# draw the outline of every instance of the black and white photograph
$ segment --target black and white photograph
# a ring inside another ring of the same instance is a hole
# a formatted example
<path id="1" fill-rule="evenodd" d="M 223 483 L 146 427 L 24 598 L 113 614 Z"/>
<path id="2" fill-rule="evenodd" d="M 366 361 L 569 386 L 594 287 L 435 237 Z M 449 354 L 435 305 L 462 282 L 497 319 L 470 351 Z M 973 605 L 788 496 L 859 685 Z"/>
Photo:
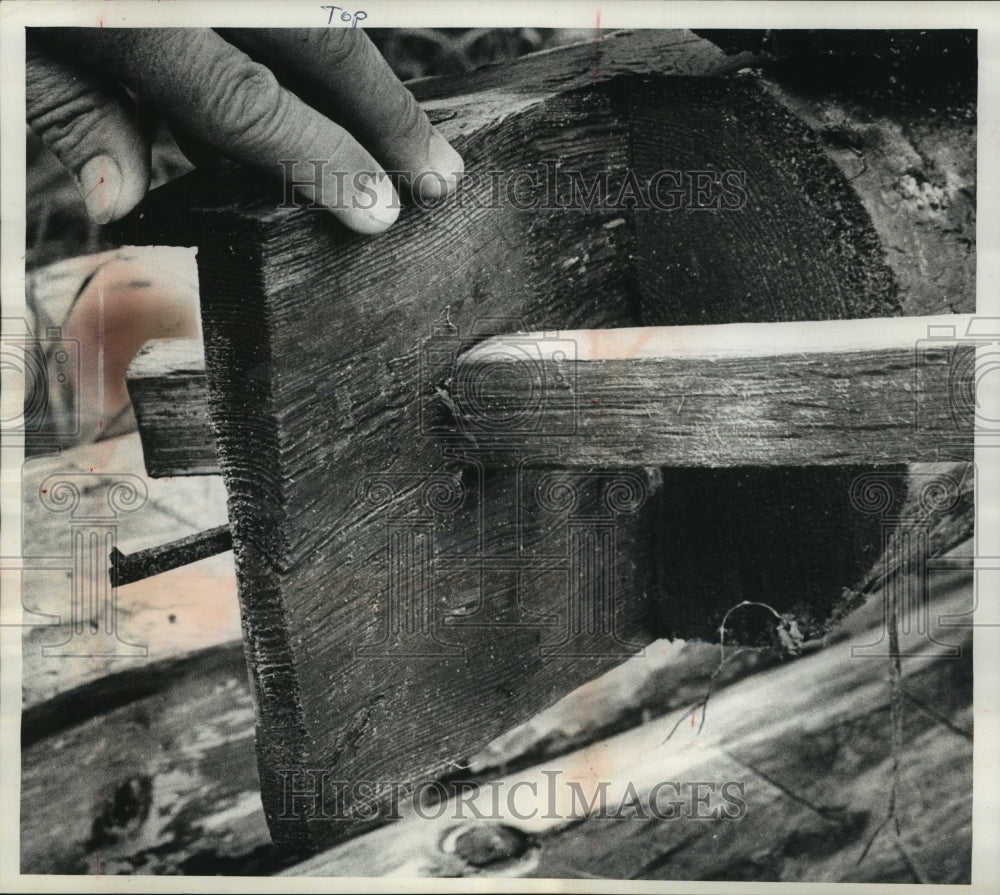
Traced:
<path id="1" fill-rule="evenodd" d="M 997 839 L 1000 370 L 1000 17 L 988 4 L 657 3 L 473 4 L 160 2 L 4 2 L 2 9 L 2 528 L 0 532 L 0 880 L 5 891 L 172 891 L 162 875 L 206 891 L 775 891 L 879 891 L 904 884 L 998 892 Z"/>

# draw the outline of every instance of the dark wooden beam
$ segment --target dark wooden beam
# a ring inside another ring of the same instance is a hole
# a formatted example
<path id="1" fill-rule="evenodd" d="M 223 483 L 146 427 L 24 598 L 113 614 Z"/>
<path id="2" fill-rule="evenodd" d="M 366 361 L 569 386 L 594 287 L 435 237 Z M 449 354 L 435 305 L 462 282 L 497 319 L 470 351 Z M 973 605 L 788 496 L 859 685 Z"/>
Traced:
<path id="1" fill-rule="evenodd" d="M 323 770 L 352 784 L 415 780 L 452 773 L 456 761 L 653 639 L 659 558 L 650 521 L 663 517 L 658 469 L 552 470 L 552 455 L 523 430 L 502 464 L 466 437 L 444 443 L 434 432 L 436 411 L 418 387 L 439 364 L 424 354 L 427 340 L 451 329 L 474 342 L 513 332 L 684 324 L 890 316 L 899 311 L 894 281 L 864 208 L 809 131 L 715 48 L 683 32 L 653 32 L 612 38 L 515 64 L 421 88 L 433 118 L 463 154 L 468 172 L 544 172 L 546 160 L 580 174 L 585 185 L 613 174 L 616 191 L 630 175 L 646 184 L 659 171 L 743 171 L 749 201 L 727 212 L 641 209 L 615 201 L 563 207 L 542 200 L 529 210 L 495 199 L 489 178 L 469 185 L 432 212 L 408 207 L 390 232 L 373 240 L 348 234 L 323 210 L 282 207 L 282 184 L 245 170 L 181 179 L 159 191 L 131 223 L 131 241 L 197 244 L 211 419 L 229 500 L 248 660 L 255 692 L 263 804 L 276 842 L 315 848 L 365 826 L 363 795 L 347 792 L 353 820 L 306 818 L 288 810 L 288 799 Z M 769 513 L 828 521 L 831 489 L 825 479 L 787 499 L 765 489 Z M 852 546 L 825 534 L 824 549 L 859 566 L 838 568 L 836 594 L 862 571 L 861 526 L 832 525 Z M 742 542 L 729 544 L 735 581 L 771 581 L 741 551 Z M 679 635 L 710 629 L 715 610 L 700 605 Z"/>
<path id="2" fill-rule="evenodd" d="M 147 475 L 154 478 L 178 475 L 219 475 L 219 468 L 209 414 L 207 379 L 202 341 L 194 339 L 153 340 L 143 348 L 129 367 L 126 382 L 138 425 Z"/>
<path id="3" fill-rule="evenodd" d="M 963 335 L 967 316 L 881 320 L 569 331 L 553 334 L 518 334 L 492 339 L 464 351 L 462 341 L 448 354 L 446 341 L 427 339 L 422 349 L 425 358 L 436 350 L 448 363 L 420 372 L 425 427 L 445 444 L 456 440 L 496 448 L 496 462 L 503 462 L 505 445 L 529 435 L 537 446 L 558 451 L 559 464 L 590 466 L 765 466 L 903 462 L 972 456 L 973 408 L 967 399 L 972 390 L 974 345 L 957 337 L 952 341 L 927 339 L 933 327 L 948 326 Z M 147 467 L 152 472 L 183 469 L 185 448 L 192 459 L 190 475 L 213 470 L 204 460 L 212 449 L 206 377 L 187 361 L 198 349 L 180 350 L 183 343 L 163 342 L 140 358 L 128 380 L 139 418 Z M 181 400 L 188 401 L 190 417 L 180 422 Z"/>

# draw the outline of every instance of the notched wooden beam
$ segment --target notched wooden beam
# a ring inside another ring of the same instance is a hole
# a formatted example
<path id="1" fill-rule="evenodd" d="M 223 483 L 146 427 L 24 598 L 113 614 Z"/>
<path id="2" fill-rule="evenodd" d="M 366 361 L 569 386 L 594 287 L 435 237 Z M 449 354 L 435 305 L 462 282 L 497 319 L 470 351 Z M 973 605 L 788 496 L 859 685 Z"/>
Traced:
<path id="1" fill-rule="evenodd" d="M 154 478 L 177 475 L 216 475 L 220 473 L 209 413 L 207 380 L 203 345 L 200 339 L 154 340 L 145 346 L 132 362 L 127 373 L 126 382 L 138 425 L 147 474 Z"/>
<path id="2" fill-rule="evenodd" d="M 969 317 L 951 317 L 569 331 L 551 335 L 536 333 L 493 338 L 465 352 L 436 392 L 448 412 L 439 416 L 440 435 L 462 435 L 484 446 L 504 444 L 515 438 L 558 450 L 562 465 L 615 467 L 625 465 L 698 467 L 873 464 L 937 459 L 942 456 L 972 458 L 975 342 L 927 337 L 942 325 L 965 333 Z"/>
<path id="3" fill-rule="evenodd" d="M 445 366 L 423 368 L 418 388 L 425 432 L 436 439 L 502 449 L 514 441 L 557 450 L 562 465 L 733 466 L 819 465 L 933 460 L 941 456 L 971 458 L 974 408 L 972 404 L 975 342 L 964 339 L 970 317 L 949 317 L 567 331 L 495 337 L 465 350 L 425 342 L 424 356 L 447 358 Z M 149 474 L 203 474 L 215 471 L 204 369 L 197 369 L 197 348 L 189 343 L 166 342 L 150 346 L 130 372 L 129 385 L 140 423 Z M 957 336 L 928 338 L 943 326 Z"/>
<path id="4" fill-rule="evenodd" d="M 472 172 L 545 172 L 547 159 L 579 174 L 585 190 L 609 176 L 617 190 L 634 179 L 648 186 L 659 172 L 744 172 L 748 201 L 739 208 L 693 213 L 568 200 L 568 181 L 533 209 L 495 200 L 488 177 L 468 185 L 429 214 L 407 207 L 391 230 L 375 240 L 349 234 L 325 211 L 287 207 L 280 182 L 239 170 L 174 182 L 149 199 L 131 233 L 152 242 L 197 243 L 212 422 L 230 504 L 247 654 L 254 689 L 263 805 L 276 842 L 313 849 L 356 832 L 366 823 L 363 795 L 350 796 L 351 820 L 307 818 L 295 813 L 296 795 L 321 773 L 349 782 L 416 781 L 449 773 L 459 760 L 653 639 L 661 547 L 653 539 L 665 513 L 659 473 L 636 468 L 605 475 L 598 466 L 555 471 L 549 466 L 493 466 L 465 433 L 437 436 L 423 425 L 424 385 L 439 386 L 462 409 L 449 384 L 422 377 L 422 351 L 446 308 L 457 331 L 483 338 L 524 331 L 890 316 L 899 311 L 895 282 L 863 206 L 807 128 L 768 97 L 753 77 L 730 77 L 732 61 L 688 33 L 644 32 L 551 54 L 435 86 L 455 115 L 441 122 Z M 810 488 L 774 490 L 775 469 L 746 471 L 758 531 L 818 529 L 826 554 L 854 558 L 876 548 L 877 520 L 866 527 L 847 517 L 846 466 L 821 470 Z M 727 597 L 746 582 L 771 581 L 781 549 L 743 551 L 749 539 L 739 530 L 715 555 L 689 557 Z M 670 513 L 691 528 L 700 507 L 721 503 L 730 522 L 731 481 L 700 481 Z M 672 628 L 679 637 L 702 633 L 715 622 L 702 587 L 685 590 L 692 611 Z M 721 377 L 714 387 L 724 402 L 706 403 L 713 427 L 739 412 L 744 399 Z M 627 414 L 643 415 L 647 370 L 630 387 L 639 393 L 604 421 L 616 427 Z M 671 462 L 715 462 L 702 431 Z M 524 446 L 539 430 L 517 418 L 508 427 Z M 654 442 L 630 449 L 626 466 L 647 450 L 657 463 L 664 451 Z M 676 377 L 695 360 L 654 362 Z M 837 568 L 835 595 L 855 577 L 851 568 Z M 740 359 L 766 377 L 774 361 Z M 577 379 L 604 366 L 577 360 Z M 803 572 L 793 582 L 801 590 L 817 577 Z M 664 392 L 696 394 L 680 380 Z M 497 386 L 488 368 L 481 395 Z M 760 553 L 771 566 L 758 575 Z"/>

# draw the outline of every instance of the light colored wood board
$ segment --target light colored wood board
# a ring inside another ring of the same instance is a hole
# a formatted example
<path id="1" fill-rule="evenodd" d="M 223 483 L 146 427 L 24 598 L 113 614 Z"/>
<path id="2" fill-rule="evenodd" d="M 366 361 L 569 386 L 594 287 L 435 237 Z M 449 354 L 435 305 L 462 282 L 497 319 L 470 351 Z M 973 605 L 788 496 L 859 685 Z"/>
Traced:
<path id="1" fill-rule="evenodd" d="M 971 458 L 974 408 L 962 401 L 972 388 L 975 346 L 968 345 L 918 353 L 912 345 L 893 349 L 825 351 L 742 356 L 736 349 L 714 357 L 648 357 L 568 361 L 561 359 L 586 333 L 567 332 L 559 340 L 493 341 L 471 352 L 436 393 L 440 431 L 484 445 L 508 443 L 503 426 L 530 413 L 538 417 L 537 445 L 558 451 L 558 463 L 585 466 L 774 466 L 896 462 L 939 459 L 943 454 Z M 527 361 L 526 346 L 534 351 L 532 362 Z"/>
<path id="2" fill-rule="evenodd" d="M 506 444 L 505 432 L 532 413 L 539 446 L 559 451 L 563 464 L 671 466 L 786 465 L 932 460 L 951 452 L 971 456 L 973 408 L 965 399 L 972 389 L 975 343 L 966 336 L 971 318 L 959 315 L 924 318 L 608 329 L 516 334 L 468 347 L 460 341 L 455 347 L 456 363 L 436 366 L 421 381 L 422 421 L 443 438 L 461 435 L 483 446 Z M 129 379 L 133 403 L 140 418 L 147 469 L 153 476 L 165 469 L 196 475 L 214 468 L 205 373 L 195 344 L 153 342 L 134 363 Z M 422 350 L 444 352 L 440 342 L 427 340 Z"/>
<path id="3" fill-rule="evenodd" d="M 269 873 L 291 861 L 273 847 L 263 817 L 253 751 L 253 708 L 243 665 L 242 646 L 238 641 L 100 679 L 28 710 L 24 715 L 21 786 L 21 869 L 22 873 L 200 875 Z"/>
<path id="4" fill-rule="evenodd" d="M 82 656 L 45 655 L 43 650 L 71 640 L 72 609 L 73 525 L 69 512 L 56 512 L 40 492 L 47 481 L 73 483 L 84 493 L 81 512 L 91 505 L 97 513 L 108 513 L 107 490 L 116 482 L 140 482 L 146 494 L 143 504 L 118 515 L 116 544 L 126 553 L 149 548 L 227 521 L 226 496 L 221 478 L 147 480 L 143 476 L 143 460 L 138 435 L 134 433 L 26 462 L 22 476 L 22 604 L 12 622 L 23 626 L 23 705 L 32 706 L 66 690 L 108 674 L 184 654 L 241 636 L 232 553 L 219 555 L 175 571 L 120 588 L 116 591 L 118 632 L 123 644 L 109 650 L 87 648 L 87 636 L 74 642 Z M 93 573 L 107 576 L 106 562 Z M 146 648 L 134 651 L 127 644 Z"/>

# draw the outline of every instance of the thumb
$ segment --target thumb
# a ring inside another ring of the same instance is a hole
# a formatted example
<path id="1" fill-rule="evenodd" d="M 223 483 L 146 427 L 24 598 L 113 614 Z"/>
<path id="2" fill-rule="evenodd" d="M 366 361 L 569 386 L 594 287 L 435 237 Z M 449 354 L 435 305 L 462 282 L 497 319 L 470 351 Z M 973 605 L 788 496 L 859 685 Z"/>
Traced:
<path id="1" fill-rule="evenodd" d="M 122 217 L 133 209 L 147 192 L 150 174 L 149 147 L 138 127 L 134 108 L 124 90 L 108 79 L 65 60 L 51 57 L 29 33 L 26 57 L 26 100 L 28 124 L 76 179 L 89 217 L 97 224 L 104 224 Z"/>

